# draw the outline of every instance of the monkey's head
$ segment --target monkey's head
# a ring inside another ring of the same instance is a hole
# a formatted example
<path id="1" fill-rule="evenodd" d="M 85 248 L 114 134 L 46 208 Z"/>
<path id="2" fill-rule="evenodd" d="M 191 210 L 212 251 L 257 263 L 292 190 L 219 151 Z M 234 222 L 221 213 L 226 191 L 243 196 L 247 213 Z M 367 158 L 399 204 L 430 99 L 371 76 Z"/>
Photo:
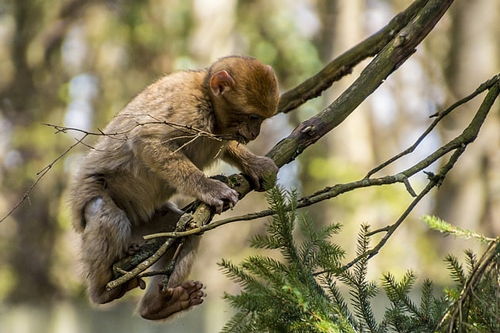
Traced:
<path id="1" fill-rule="evenodd" d="M 262 64 L 258 60 L 249 57 L 232 56 L 218 59 L 209 69 L 207 79 L 216 119 L 216 132 L 242 143 L 246 143 L 256 138 L 260 132 L 262 122 L 276 113 L 279 97 L 279 90 L 276 76 L 271 66 Z"/>

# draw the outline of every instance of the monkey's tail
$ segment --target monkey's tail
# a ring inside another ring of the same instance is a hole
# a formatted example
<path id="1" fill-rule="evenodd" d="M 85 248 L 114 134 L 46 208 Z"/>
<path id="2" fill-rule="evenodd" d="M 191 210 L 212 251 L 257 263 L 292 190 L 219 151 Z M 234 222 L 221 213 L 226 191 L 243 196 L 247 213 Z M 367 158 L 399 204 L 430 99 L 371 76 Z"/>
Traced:
<path id="1" fill-rule="evenodd" d="M 84 231 L 86 224 L 85 215 L 84 213 L 86 205 L 94 199 L 101 196 L 105 201 L 112 200 L 107 193 L 106 188 L 106 182 L 103 175 L 94 174 L 92 175 L 80 176 L 75 178 L 71 185 L 70 189 L 69 200 L 71 211 L 72 223 L 75 230 L 80 233 Z"/>

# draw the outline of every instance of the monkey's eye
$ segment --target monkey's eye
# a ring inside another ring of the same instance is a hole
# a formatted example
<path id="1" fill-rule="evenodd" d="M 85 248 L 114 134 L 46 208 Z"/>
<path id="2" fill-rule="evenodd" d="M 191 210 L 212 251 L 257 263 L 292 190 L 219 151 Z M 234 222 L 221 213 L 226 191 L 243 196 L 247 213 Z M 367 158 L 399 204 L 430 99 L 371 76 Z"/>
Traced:
<path id="1" fill-rule="evenodd" d="M 253 121 L 257 121 L 261 119 L 261 116 L 254 114 L 250 114 L 249 117 L 249 119 Z"/>

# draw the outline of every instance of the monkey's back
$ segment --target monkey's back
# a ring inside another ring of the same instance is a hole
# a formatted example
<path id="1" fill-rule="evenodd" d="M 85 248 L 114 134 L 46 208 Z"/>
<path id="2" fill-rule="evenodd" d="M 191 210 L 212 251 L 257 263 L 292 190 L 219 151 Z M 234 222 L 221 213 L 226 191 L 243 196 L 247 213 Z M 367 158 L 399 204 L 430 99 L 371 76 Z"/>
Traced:
<path id="1" fill-rule="evenodd" d="M 164 204 L 166 200 L 174 194 L 175 189 L 153 172 L 140 158 L 141 141 L 151 137 L 160 138 L 170 145 L 180 147 L 190 140 L 185 131 L 168 125 L 168 123 L 185 124 L 209 132 L 213 131 L 213 119 L 210 102 L 204 89 L 205 71 L 190 71 L 188 72 L 178 72 L 164 77 L 151 85 L 133 99 L 104 129 L 105 136 L 100 137 L 93 150 L 81 161 L 79 170 L 72 183 L 70 197 L 74 226 L 77 231 L 82 231 L 85 226 L 83 211 L 86 204 L 94 198 L 107 195 L 120 208 L 125 211 L 131 223 L 137 224 L 148 220 L 157 208 Z M 202 169 L 212 163 L 225 144 L 213 144 L 213 139 L 200 137 L 185 146 L 182 151 L 198 168 Z M 205 140 L 212 140 L 209 145 Z"/>

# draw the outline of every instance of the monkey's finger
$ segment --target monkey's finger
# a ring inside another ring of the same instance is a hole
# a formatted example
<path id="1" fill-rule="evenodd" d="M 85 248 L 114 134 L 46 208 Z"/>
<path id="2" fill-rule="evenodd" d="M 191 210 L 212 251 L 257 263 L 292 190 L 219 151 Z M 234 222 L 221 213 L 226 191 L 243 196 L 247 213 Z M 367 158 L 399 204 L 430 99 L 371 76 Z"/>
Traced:
<path id="1" fill-rule="evenodd" d="M 219 214 L 223 211 L 223 208 L 224 204 L 222 200 L 217 200 L 215 204 L 213 206 L 215 209 L 215 211 L 218 215 Z"/>
<path id="2" fill-rule="evenodd" d="M 144 280 L 142 278 L 138 278 L 138 284 L 140 289 L 143 290 L 146 288 L 146 284 Z"/>
<path id="3" fill-rule="evenodd" d="M 231 190 L 227 198 L 230 202 L 231 203 L 234 205 L 238 202 L 239 198 L 239 193 L 236 191 L 232 189 Z"/>
<path id="4" fill-rule="evenodd" d="M 251 173 L 250 178 L 252 185 L 252 186 L 256 191 L 260 191 L 262 190 L 262 186 L 260 177 L 256 174 L 252 174 Z"/>

